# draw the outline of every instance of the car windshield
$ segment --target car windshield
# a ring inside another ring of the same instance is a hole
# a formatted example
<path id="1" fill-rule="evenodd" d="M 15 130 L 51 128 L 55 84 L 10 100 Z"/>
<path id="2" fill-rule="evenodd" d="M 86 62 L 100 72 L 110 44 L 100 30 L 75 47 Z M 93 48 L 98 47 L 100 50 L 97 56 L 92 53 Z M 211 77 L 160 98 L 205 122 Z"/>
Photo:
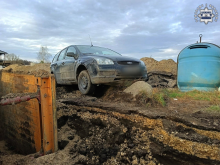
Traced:
<path id="1" fill-rule="evenodd" d="M 121 56 L 120 54 L 109 49 L 100 47 L 93 46 L 79 45 L 77 46 L 76 46 L 82 54 L 88 54 L 103 55 L 108 55 L 117 56 Z"/>

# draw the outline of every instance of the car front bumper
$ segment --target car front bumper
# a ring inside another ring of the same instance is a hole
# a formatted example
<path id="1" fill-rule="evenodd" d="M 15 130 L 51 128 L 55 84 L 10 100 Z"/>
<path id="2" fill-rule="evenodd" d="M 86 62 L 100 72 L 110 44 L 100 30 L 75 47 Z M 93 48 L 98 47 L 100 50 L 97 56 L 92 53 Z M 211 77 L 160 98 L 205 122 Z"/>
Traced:
<path id="1" fill-rule="evenodd" d="M 148 79 L 147 72 L 146 68 L 142 66 L 141 68 L 139 65 L 139 71 L 132 73 L 127 72 L 126 74 L 123 70 L 125 68 L 122 66 L 102 66 L 98 66 L 96 71 L 97 74 L 91 76 L 91 74 L 90 73 L 91 80 L 93 84 L 105 84 L 120 83 L 129 80 L 133 80 L 137 79 L 140 80 L 145 81 Z"/>

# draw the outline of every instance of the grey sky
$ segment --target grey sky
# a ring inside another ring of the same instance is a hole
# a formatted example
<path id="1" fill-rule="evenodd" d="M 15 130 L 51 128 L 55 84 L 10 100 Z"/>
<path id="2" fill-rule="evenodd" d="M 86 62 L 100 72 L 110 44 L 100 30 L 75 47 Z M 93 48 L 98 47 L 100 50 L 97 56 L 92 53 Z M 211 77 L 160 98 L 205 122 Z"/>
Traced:
<path id="1" fill-rule="evenodd" d="M 48 46 L 49 52 L 53 55 L 68 45 L 77 44 L 90 44 L 89 37 L 89 33 L 92 39 L 93 45 L 110 48 L 122 54 L 139 58 L 144 57 L 152 57 L 158 60 L 170 58 L 176 60 L 178 53 L 185 47 L 190 44 L 194 43 L 199 40 L 199 34 L 202 33 L 204 42 L 211 42 L 220 45 L 220 19 L 216 22 L 206 24 L 194 21 L 194 12 L 199 5 L 212 4 L 220 12 L 220 1 L 208 1 L 194 0 L 190 1 L 154 0 L 120 0 L 116 1 L 112 0 L 49 0 L 45 1 L 41 0 L 0 0 L 0 50 L 18 55 L 23 59 L 32 60 L 36 61 L 36 54 L 39 50 L 40 46 Z"/>

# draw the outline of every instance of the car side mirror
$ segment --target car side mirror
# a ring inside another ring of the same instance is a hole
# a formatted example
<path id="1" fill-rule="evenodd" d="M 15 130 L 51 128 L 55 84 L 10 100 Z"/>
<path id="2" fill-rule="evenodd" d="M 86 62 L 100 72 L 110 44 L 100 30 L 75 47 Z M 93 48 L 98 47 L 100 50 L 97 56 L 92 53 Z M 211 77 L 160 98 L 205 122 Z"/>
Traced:
<path id="1" fill-rule="evenodd" d="M 72 52 L 68 52 L 67 55 L 69 57 L 74 57 L 74 59 L 77 59 L 78 57 L 78 55 Z"/>

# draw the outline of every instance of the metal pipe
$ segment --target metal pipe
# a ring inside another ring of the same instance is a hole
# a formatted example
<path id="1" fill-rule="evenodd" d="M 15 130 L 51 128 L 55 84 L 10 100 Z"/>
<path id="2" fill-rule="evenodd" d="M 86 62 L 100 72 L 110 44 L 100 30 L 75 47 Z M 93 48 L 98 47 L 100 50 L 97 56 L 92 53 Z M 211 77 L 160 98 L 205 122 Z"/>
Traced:
<path id="1" fill-rule="evenodd" d="M 38 101 L 40 105 L 41 101 L 40 94 L 40 89 L 39 86 L 36 93 L 29 93 L 28 95 L 20 97 L 21 96 L 18 96 L 14 98 L 9 98 L 0 100 L 0 104 L 1 106 L 8 105 L 13 105 L 17 103 L 28 101 L 31 99 L 32 99 L 36 98 Z"/>
<path id="2" fill-rule="evenodd" d="M 0 101 L 0 105 L 2 106 L 7 105 L 13 105 L 17 103 L 28 101 L 32 98 L 28 95 L 27 96 L 19 97 L 11 98 L 7 99 L 3 99 Z"/>
<path id="3" fill-rule="evenodd" d="M 200 42 L 201 44 L 202 34 L 199 35 L 200 39 Z"/>
<path id="4" fill-rule="evenodd" d="M 4 106 L 5 105 L 14 105 L 14 104 L 26 101 L 29 101 L 31 98 L 29 95 L 28 96 L 18 97 L 6 99 L 1 100 L 0 105 Z"/>

